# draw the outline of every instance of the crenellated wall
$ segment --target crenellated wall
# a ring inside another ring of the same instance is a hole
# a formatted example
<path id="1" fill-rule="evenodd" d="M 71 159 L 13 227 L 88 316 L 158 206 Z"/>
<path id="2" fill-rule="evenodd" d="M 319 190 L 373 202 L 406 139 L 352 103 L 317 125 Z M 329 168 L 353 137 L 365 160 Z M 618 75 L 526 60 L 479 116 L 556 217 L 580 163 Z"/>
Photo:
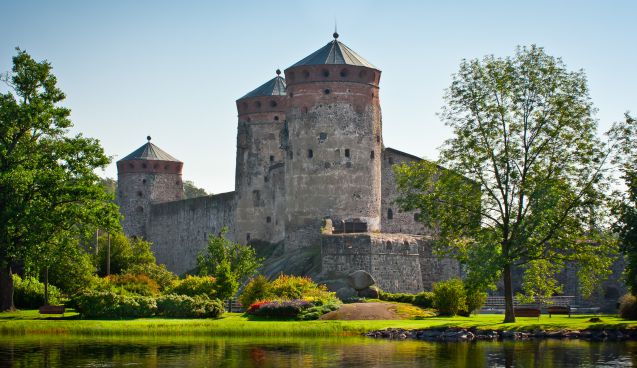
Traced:
<path id="1" fill-rule="evenodd" d="M 403 234 L 385 234 L 366 233 L 356 234 L 323 235 L 321 247 L 322 274 L 346 274 L 361 269 L 368 271 L 375 279 L 378 286 L 383 290 L 389 292 L 400 292 L 415 293 L 425 290 L 431 290 L 433 283 L 451 278 L 460 276 L 460 272 L 458 262 L 452 259 L 435 257 L 432 252 L 432 240 L 427 237 Z"/>
<path id="2" fill-rule="evenodd" d="M 169 270 L 179 274 L 192 270 L 196 265 L 196 257 L 205 247 L 210 234 L 217 235 L 223 227 L 229 227 L 227 237 L 233 240 L 232 230 L 235 226 L 235 212 L 236 204 L 234 192 L 220 194 L 164 203 L 152 204 L 150 212 L 150 216 L 147 228 L 147 239 L 154 244 L 152 248 L 159 264 L 165 264 Z"/>

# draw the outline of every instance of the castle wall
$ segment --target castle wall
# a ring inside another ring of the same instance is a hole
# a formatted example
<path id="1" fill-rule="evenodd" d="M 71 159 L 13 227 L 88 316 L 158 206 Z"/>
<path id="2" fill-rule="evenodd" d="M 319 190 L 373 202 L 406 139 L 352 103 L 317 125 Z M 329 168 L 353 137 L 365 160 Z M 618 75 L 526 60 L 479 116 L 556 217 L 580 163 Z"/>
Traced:
<path id="1" fill-rule="evenodd" d="M 286 245 L 292 248 L 318 244 L 322 219 L 328 217 L 335 221 L 357 219 L 366 222 L 370 231 L 380 231 L 380 157 L 382 144 L 381 117 L 377 86 L 381 72 L 365 68 L 337 65 L 324 65 L 312 67 L 301 67 L 286 70 L 287 89 L 289 98 L 286 115 L 288 131 L 288 143 L 285 167 L 287 204 Z"/>
<path id="2" fill-rule="evenodd" d="M 196 257 L 207 245 L 208 236 L 218 234 L 224 226 L 230 229 L 226 236 L 232 239 L 234 237 L 231 231 L 235 225 L 235 213 L 236 205 L 234 192 L 220 194 L 151 205 L 150 216 L 147 231 L 147 239 L 153 243 L 152 248 L 159 264 L 165 264 L 170 271 L 179 274 L 192 270 L 196 265 Z"/>
<path id="3" fill-rule="evenodd" d="M 243 242 L 257 241 L 276 242 L 282 240 L 284 219 L 281 215 L 276 213 L 275 208 L 276 194 L 281 195 L 281 187 L 275 189 L 275 185 L 281 186 L 285 184 L 271 173 L 283 164 L 284 152 L 281 148 L 280 136 L 284 124 L 282 119 L 262 122 L 239 122 L 236 179 L 237 207 L 236 227 L 235 231 L 237 240 Z"/>
<path id="4" fill-rule="evenodd" d="M 430 235 L 431 231 L 423 224 L 416 220 L 417 211 L 402 211 L 396 203 L 396 201 L 399 195 L 393 166 L 397 164 L 416 162 L 423 160 L 418 157 L 389 148 L 383 149 L 382 160 L 382 189 L 381 212 L 381 228 L 383 233 L 427 234 Z"/>
<path id="5" fill-rule="evenodd" d="M 328 274 L 332 273 L 345 274 L 361 269 L 370 273 L 375 279 L 378 286 L 383 290 L 389 292 L 398 292 L 415 293 L 425 290 L 431 290 L 433 283 L 459 276 L 459 266 L 456 260 L 433 257 L 431 240 L 425 237 L 405 234 L 366 233 L 357 234 L 323 235 L 321 248 L 322 266 L 322 274 Z"/>

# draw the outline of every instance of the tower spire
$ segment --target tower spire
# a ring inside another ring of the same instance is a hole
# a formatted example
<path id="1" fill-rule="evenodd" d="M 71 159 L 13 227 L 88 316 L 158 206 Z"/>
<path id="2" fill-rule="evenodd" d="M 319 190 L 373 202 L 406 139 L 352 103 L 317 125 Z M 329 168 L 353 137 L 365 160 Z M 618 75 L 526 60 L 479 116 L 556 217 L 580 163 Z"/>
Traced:
<path id="1" fill-rule="evenodd" d="M 339 37 L 339 35 L 337 31 L 337 22 L 335 18 L 335 24 L 333 36 L 335 40 Z"/>

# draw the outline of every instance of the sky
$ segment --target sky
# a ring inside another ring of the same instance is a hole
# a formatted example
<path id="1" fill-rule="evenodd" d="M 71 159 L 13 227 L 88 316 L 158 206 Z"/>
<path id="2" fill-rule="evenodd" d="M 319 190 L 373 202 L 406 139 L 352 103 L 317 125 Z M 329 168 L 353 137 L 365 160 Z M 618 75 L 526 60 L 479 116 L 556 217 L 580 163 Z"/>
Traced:
<path id="1" fill-rule="evenodd" d="M 63 104 L 72 109 L 73 132 L 99 139 L 113 163 L 99 175 L 116 178 L 115 162 L 142 145 L 150 134 L 154 143 L 184 163 L 183 177 L 213 194 L 234 190 L 237 115 L 235 100 L 272 78 L 277 68 L 284 69 L 330 42 L 336 21 L 341 41 L 382 70 L 380 89 L 385 145 L 428 159 L 436 159 L 439 146 L 452 134 L 437 115 L 444 103 L 443 95 L 462 59 L 480 58 L 489 54 L 501 57 L 513 55 L 517 45 L 537 44 L 554 56 L 561 57 L 570 70 L 585 70 L 592 100 L 596 107 L 600 131 L 607 129 L 612 122 L 621 120 L 625 111 L 637 112 L 637 1 L 352 1 L 146 1 L 60 1 L 0 0 L 0 72 L 9 71 L 16 46 L 28 52 L 37 60 L 48 60 L 67 98 Z"/>

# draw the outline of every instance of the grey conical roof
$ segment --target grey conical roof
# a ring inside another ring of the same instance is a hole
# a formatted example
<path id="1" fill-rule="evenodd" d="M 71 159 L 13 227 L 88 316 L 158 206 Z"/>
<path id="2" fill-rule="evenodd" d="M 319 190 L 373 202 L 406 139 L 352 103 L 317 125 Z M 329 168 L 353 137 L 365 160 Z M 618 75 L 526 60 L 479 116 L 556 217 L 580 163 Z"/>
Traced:
<path id="1" fill-rule="evenodd" d="M 140 160 L 152 160 L 167 161 L 182 162 L 177 159 L 173 157 L 149 141 L 148 142 L 133 152 L 119 161 Z"/>
<path id="2" fill-rule="evenodd" d="M 254 97 L 267 96 L 286 96 L 286 88 L 285 79 L 277 75 L 277 76 L 240 98 L 241 99 Z"/>
<path id="3" fill-rule="evenodd" d="M 292 67 L 307 65 L 341 64 L 358 66 L 362 66 L 375 69 L 377 68 L 344 44 L 336 39 L 333 40 L 323 47 L 291 66 Z"/>

